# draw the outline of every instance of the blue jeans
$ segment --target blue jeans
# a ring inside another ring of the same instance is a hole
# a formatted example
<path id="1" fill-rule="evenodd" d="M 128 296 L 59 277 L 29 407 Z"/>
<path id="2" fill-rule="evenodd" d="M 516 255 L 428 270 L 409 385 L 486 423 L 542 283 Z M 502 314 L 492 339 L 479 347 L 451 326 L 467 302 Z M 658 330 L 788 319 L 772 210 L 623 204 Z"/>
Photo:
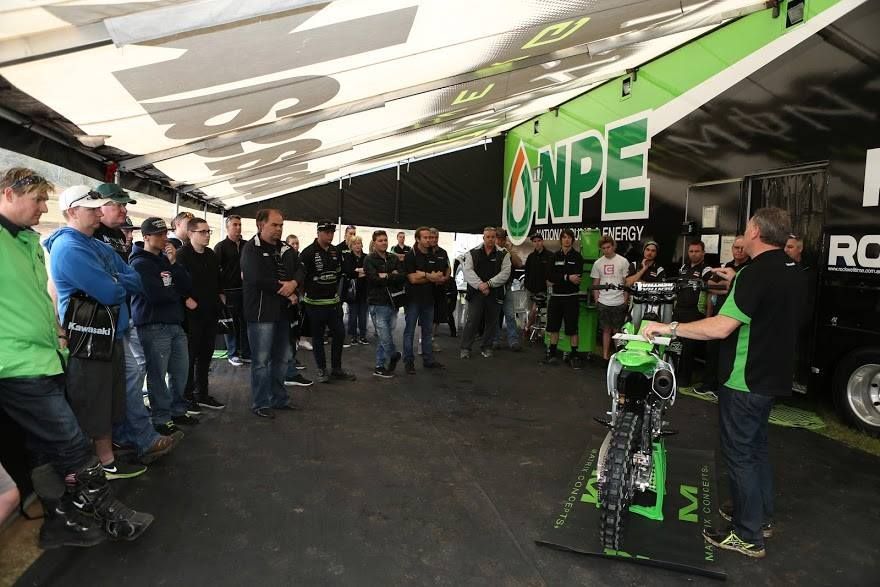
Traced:
<path id="1" fill-rule="evenodd" d="M 348 303 L 348 334 L 353 337 L 358 336 L 366 338 L 367 334 L 367 322 L 368 306 L 365 300 L 361 302 Z"/>
<path id="2" fill-rule="evenodd" d="M 377 336 L 376 367 L 384 367 L 386 362 L 396 351 L 393 339 L 393 335 L 396 323 L 397 315 L 397 310 L 394 306 L 382 305 L 369 305 L 370 316 L 376 330 Z"/>
<path id="3" fill-rule="evenodd" d="M 126 410 L 125 419 L 113 427 L 113 438 L 116 443 L 134 445 L 137 449 L 139 456 L 143 456 L 153 445 L 159 437 L 152 423 L 149 412 L 144 405 L 142 389 L 146 372 L 146 361 L 143 349 L 135 329 L 131 328 L 123 339 L 125 354 L 126 384 Z"/>
<path id="4" fill-rule="evenodd" d="M 768 421 L 774 397 L 752 393 L 742 392 L 723 387 L 719 391 L 719 419 L 722 455 L 730 478 L 730 491 L 734 506 L 733 523 L 738 536 L 744 540 L 757 544 L 763 544 L 761 526 L 773 517 L 773 489 L 772 470 L 768 455 Z"/>
<path id="5" fill-rule="evenodd" d="M 179 324 L 146 324 L 138 327 L 137 332 L 145 353 L 147 372 L 147 385 L 152 413 L 152 421 L 155 426 L 163 425 L 173 418 L 185 414 L 187 405 L 184 394 L 188 376 L 189 365 L 188 344 L 186 334 Z M 169 377 L 166 385 L 166 373 Z"/>
<path id="6" fill-rule="evenodd" d="M 421 336 L 422 359 L 424 364 L 433 363 L 432 338 L 434 306 L 433 302 L 421 304 L 417 302 L 409 302 L 405 308 L 405 326 L 403 344 L 405 362 L 414 362 L 414 337 L 417 322 L 420 324 Z"/>
<path id="7" fill-rule="evenodd" d="M 517 329 L 516 318 L 513 301 L 513 297 L 508 286 L 507 293 L 504 299 L 502 308 L 504 321 L 504 331 L 506 329 L 508 345 L 511 347 L 519 343 L 519 337 Z M 499 328 L 494 338 L 496 342 L 501 342 L 504 332 Z"/>
<path id="8" fill-rule="evenodd" d="M 62 477 L 80 470 L 95 458 L 91 443 L 84 435 L 65 395 L 64 375 L 51 376 L 18 378 L 0 378 L 0 407 L 25 431 L 27 448 L 35 458 L 35 465 L 51 463 Z"/>
<path id="9" fill-rule="evenodd" d="M 326 357 L 324 347 L 324 333 L 328 326 L 332 334 L 331 347 L 331 369 L 337 370 L 342 368 L 342 359 L 343 341 L 345 334 L 340 304 L 325 305 L 303 304 L 307 316 L 312 337 L 313 352 L 317 367 L 321 370 L 326 370 Z"/>
<path id="10" fill-rule="evenodd" d="M 289 330 L 291 325 L 286 318 L 275 322 L 248 322 L 248 336 L 252 354 L 251 373 L 252 410 L 263 408 L 275 408 L 288 405 L 288 394 L 284 384 L 284 379 L 290 358 Z"/>

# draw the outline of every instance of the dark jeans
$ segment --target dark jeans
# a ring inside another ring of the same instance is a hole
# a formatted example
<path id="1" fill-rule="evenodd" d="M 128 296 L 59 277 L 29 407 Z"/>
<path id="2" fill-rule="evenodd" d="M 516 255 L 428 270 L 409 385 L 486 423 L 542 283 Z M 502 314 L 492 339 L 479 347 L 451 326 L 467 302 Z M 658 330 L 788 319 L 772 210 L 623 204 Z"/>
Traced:
<path id="1" fill-rule="evenodd" d="M 341 304 L 324 305 L 304 304 L 305 310 L 312 336 L 313 353 L 317 367 L 321 370 L 327 370 L 326 357 L 324 347 L 324 331 L 329 328 L 332 337 L 331 344 L 331 369 L 336 370 L 342 368 L 342 354 L 345 331 L 343 324 L 341 308 Z"/>
<path id="2" fill-rule="evenodd" d="M 184 394 L 189 364 L 187 336 L 182 326 L 175 324 L 146 324 L 138 327 L 137 332 L 145 353 L 147 373 L 147 386 L 150 398 L 151 415 L 154 426 L 164 425 L 174 417 L 185 415 L 187 406 Z"/>
<path id="3" fill-rule="evenodd" d="M 249 322 L 248 326 L 252 355 L 251 373 L 252 409 L 281 407 L 288 404 L 288 395 L 283 383 L 288 366 L 290 353 L 289 348 L 289 321 L 285 319 L 273 322 Z"/>
<path id="4" fill-rule="evenodd" d="M 209 372 L 214 350 L 217 327 L 217 321 L 200 314 L 188 311 L 187 316 L 188 349 L 189 353 L 189 368 L 185 394 L 186 399 L 190 401 L 207 399 L 209 392 Z"/>
<path id="5" fill-rule="evenodd" d="M 403 358 L 406 363 L 414 362 L 414 337 L 417 321 L 421 330 L 421 336 L 422 360 L 425 365 L 433 363 L 432 339 L 434 304 L 433 300 L 427 303 L 411 302 L 405 306 L 405 324 L 403 344 Z"/>
<path id="6" fill-rule="evenodd" d="M 232 290 L 224 290 L 227 305 L 233 318 L 234 334 L 224 334 L 227 349 L 228 357 L 237 356 L 244 358 L 250 358 L 250 349 L 247 330 L 247 326 L 243 316 L 243 296 L 241 288 Z"/>
<path id="7" fill-rule="evenodd" d="M 366 338 L 367 334 L 367 323 L 368 305 L 365 299 L 362 301 L 348 303 L 349 312 L 348 317 L 348 334 L 353 337 L 357 336 Z"/>
<path id="8" fill-rule="evenodd" d="M 467 316 L 462 335 L 461 344 L 461 349 L 470 351 L 482 323 L 484 327 L 481 343 L 481 349 L 490 349 L 495 338 L 500 315 L 502 311 L 502 305 L 494 294 L 484 295 L 476 293 L 467 302 Z"/>
<path id="9" fill-rule="evenodd" d="M 0 406 L 25 432 L 27 449 L 33 454 L 36 465 L 51 463 L 62 477 L 80 470 L 95 458 L 91 444 L 82 431 L 65 395 L 64 375 L 29 378 L 0 378 Z"/>
<path id="10" fill-rule="evenodd" d="M 722 387 L 719 391 L 719 418 L 722 455 L 730 480 L 730 492 L 734 507 L 733 514 L 734 526 L 738 536 L 744 540 L 757 544 L 763 544 L 761 525 L 771 520 L 773 513 L 773 489 L 772 470 L 768 455 L 768 420 L 774 399 L 770 396 L 738 391 Z"/>

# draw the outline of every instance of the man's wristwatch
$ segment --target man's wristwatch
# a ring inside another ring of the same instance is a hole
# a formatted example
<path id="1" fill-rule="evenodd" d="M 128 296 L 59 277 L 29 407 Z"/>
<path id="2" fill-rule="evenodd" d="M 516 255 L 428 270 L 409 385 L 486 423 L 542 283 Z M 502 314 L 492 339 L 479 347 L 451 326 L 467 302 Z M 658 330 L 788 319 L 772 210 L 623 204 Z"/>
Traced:
<path id="1" fill-rule="evenodd" d="M 669 322 L 670 331 L 672 338 L 676 338 L 677 336 L 677 328 L 680 322 L 674 321 L 670 323 Z"/>

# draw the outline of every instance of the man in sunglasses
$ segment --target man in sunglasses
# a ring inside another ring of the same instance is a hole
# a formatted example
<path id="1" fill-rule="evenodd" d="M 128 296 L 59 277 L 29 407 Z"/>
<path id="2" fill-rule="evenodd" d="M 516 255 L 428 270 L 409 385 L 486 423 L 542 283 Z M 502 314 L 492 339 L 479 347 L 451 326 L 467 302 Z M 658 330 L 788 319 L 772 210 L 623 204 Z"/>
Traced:
<path id="1" fill-rule="evenodd" d="M 17 278 L 0 280 L 0 318 L 4 326 L 0 331 L 0 406 L 25 432 L 28 447 L 37 462 L 47 463 L 32 471 L 34 487 L 44 506 L 45 516 L 39 539 L 41 548 L 52 548 L 64 545 L 92 546 L 104 540 L 106 533 L 114 538 L 132 540 L 140 536 L 152 522 L 154 516 L 133 511 L 115 499 L 100 461 L 95 455 L 90 442 L 83 433 L 65 396 L 65 369 L 67 337 L 58 324 L 52 302 L 48 294 L 44 254 L 39 242 L 39 235 L 31 229 L 47 211 L 48 193 L 54 189 L 51 183 L 27 168 L 12 168 L 0 177 L 0 274 Z M 80 512 L 93 516 L 100 523 L 100 527 Z"/>

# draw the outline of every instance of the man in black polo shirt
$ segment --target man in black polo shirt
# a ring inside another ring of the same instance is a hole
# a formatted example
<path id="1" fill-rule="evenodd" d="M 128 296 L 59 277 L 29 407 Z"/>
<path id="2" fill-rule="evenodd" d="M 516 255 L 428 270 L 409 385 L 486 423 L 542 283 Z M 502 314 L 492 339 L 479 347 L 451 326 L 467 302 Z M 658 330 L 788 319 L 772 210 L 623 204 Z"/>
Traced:
<path id="1" fill-rule="evenodd" d="M 220 275 L 221 283 L 226 299 L 226 304 L 233 319 L 234 333 L 224 335 L 227 349 L 228 361 L 234 366 L 239 367 L 250 362 L 250 348 L 247 333 L 247 329 L 243 314 L 242 282 L 240 265 L 242 249 L 245 243 L 242 238 L 242 221 L 239 215 L 229 215 L 224 219 L 227 237 L 215 245 L 214 250 L 220 266 Z"/>
<path id="2" fill-rule="evenodd" d="M 461 343 L 460 358 L 469 359 L 471 348 L 480 325 L 484 324 L 481 346 L 481 356 L 488 358 L 493 356 L 492 346 L 497 330 L 498 323 L 502 308 L 506 284 L 511 271 L 511 262 L 507 251 L 496 246 L 496 228 L 487 226 L 483 232 L 483 246 L 472 249 L 464 256 L 463 273 L 467 286 L 467 316 L 463 331 Z"/>
<path id="3" fill-rule="evenodd" d="M 434 288 L 445 280 L 448 260 L 445 267 L 439 264 L 431 245 L 431 236 L 429 227 L 420 227 L 415 232 L 416 246 L 405 257 L 404 266 L 408 282 L 407 292 L 408 298 L 405 308 L 405 327 L 403 345 L 406 374 L 415 374 L 413 341 L 417 322 L 420 326 L 423 367 L 427 369 L 442 368 L 442 364 L 433 359 L 432 338 L 434 303 Z"/>
<path id="4" fill-rule="evenodd" d="M 342 254 L 337 247 L 331 244 L 336 227 L 330 220 L 323 220 L 317 224 L 317 237 L 312 244 L 303 249 L 299 257 L 300 263 L 296 279 L 304 288 L 302 303 L 312 336 L 313 353 L 318 370 L 317 380 L 322 383 L 327 383 L 332 379 L 352 381 L 356 376 L 343 370 L 342 365 L 343 340 L 345 335 L 339 291 L 342 274 Z M 328 327 L 332 337 L 331 348 L 331 371 L 327 370 L 324 346 L 324 334 Z"/>
<path id="5" fill-rule="evenodd" d="M 675 321 L 683 323 L 696 321 L 706 317 L 705 298 L 703 292 L 691 289 L 686 289 L 678 293 L 672 318 Z M 687 252 L 688 260 L 679 270 L 678 278 L 706 281 L 712 274 L 712 269 L 705 262 L 705 244 L 699 240 L 694 240 L 688 246 Z M 678 384 L 683 387 L 690 387 L 692 378 L 695 348 L 697 343 L 691 340 L 684 340 L 682 344 L 682 348 L 676 375 Z"/>
<path id="6" fill-rule="evenodd" d="M 729 474 L 733 512 L 719 512 L 733 523 L 730 531 L 703 530 L 705 539 L 716 546 L 756 558 L 765 556 L 764 538 L 770 535 L 773 510 L 772 472 L 768 456 L 768 418 L 775 397 L 790 395 L 795 357 L 795 343 L 801 310 L 804 275 L 782 250 L 790 227 L 789 212 L 778 208 L 765 208 L 757 211 L 748 223 L 743 238 L 744 250 L 753 260 L 738 273 L 730 268 L 715 269 L 715 273 L 732 282 L 731 291 L 718 315 L 691 323 L 649 324 L 644 331 L 645 336 L 678 336 L 695 340 L 721 339 L 719 379 L 724 382 L 719 392 L 721 448 Z"/>
<path id="7" fill-rule="evenodd" d="M 561 231 L 560 239 L 561 249 L 555 253 L 549 279 L 553 287 L 548 306 L 548 315 L 546 331 L 551 339 L 543 364 L 558 365 L 557 347 L 560 330 L 564 324 L 565 332 L 569 339 L 571 348 L 570 363 L 573 368 L 580 369 L 582 364 L 577 352 L 578 343 L 579 299 L 579 291 L 584 263 L 581 254 L 573 248 L 574 234 L 571 229 L 566 228 Z"/>
<path id="8" fill-rule="evenodd" d="M 410 252 L 412 248 L 404 243 L 406 237 L 405 232 L 401 231 L 396 234 L 397 244 L 389 250 L 396 255 L 401 263 L 404 261 L 406 254 Z"/>

